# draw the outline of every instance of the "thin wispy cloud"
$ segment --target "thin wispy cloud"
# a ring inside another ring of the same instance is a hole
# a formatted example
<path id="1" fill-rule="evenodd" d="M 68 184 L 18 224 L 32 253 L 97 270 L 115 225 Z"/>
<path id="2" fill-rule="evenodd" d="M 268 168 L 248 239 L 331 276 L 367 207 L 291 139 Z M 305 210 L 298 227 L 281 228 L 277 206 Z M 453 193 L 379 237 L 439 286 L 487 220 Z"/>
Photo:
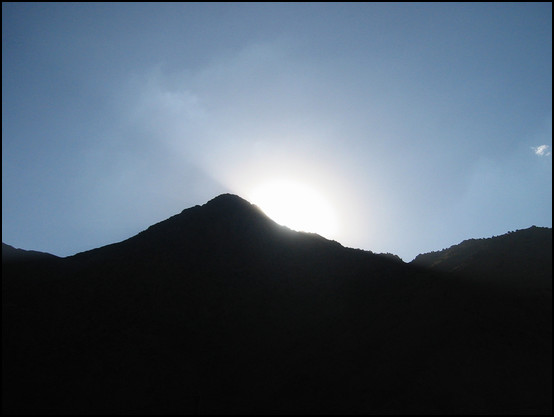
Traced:
<path id="1" fill-rule="evenodd" d="M 536 155 L 542 157 L 551 156 L 550 146 L 548 145 L 541 145 L 537 147 L 531 147 Z"/>

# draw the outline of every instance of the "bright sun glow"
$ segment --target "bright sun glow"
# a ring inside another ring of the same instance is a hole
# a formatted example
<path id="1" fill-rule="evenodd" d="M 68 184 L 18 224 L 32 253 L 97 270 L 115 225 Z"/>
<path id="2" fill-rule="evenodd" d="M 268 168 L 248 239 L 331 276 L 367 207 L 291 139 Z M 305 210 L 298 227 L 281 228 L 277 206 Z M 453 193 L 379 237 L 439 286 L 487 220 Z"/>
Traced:
<path id="1" fill-rule="evenodd" d="M 311 187 L 295 181 L 280 180 L 266 183 L 253 190 L 250 197 L 251 201 L 263 210 L 273 220 L 294 230 L 316 233 L 328 238 L 333 238 L 337 231 L 337 220 L 331 205 L 325 198 Z"/>

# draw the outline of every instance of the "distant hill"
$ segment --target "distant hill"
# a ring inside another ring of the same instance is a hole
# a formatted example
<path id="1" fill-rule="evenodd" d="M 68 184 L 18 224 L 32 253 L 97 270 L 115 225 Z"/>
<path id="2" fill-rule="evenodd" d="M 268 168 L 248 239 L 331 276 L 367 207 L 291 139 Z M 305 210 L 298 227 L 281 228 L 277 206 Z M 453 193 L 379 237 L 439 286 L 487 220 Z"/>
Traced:
<path id="1" fill-rule="evenodd" d="M 2 243 L 2 258 L 3 262 L 26 261 L 49 259 L 59 258 L 57 256 L 47 253 L 43 252 L 18 249 L 4 243 Z"/>
<path id="2" fill-rule="evenodd" d="M 508 285 L 521 289 L 552 289 L 552 229 L 533 226 L 529 228 L 486 239 L 470 239 L 444 250 L 425 254 L 419 255 L 412 261 L 413 265 L 424 266 L 437 271 L 452 273 L 465 276 L 481 283 Z"/>
<path id="3" fill-rule="evenodd" d="M 347 248 L 314 234 L 294 232 L 273 222 L 255 206 L 236 196 L 227 194 L 186 210 L 122 242 L 61 259 L 44 259 L 37 262 L 10 262 L 3 258 L 2 273 L 2 376 L 3 412 L 7 414 L 448 414 L 550 414 L 552 410 L 551 286 L 533 284 L 530 291 L 520 291 L 551 272 L 551 261 L 519 263 L 507 279 L 498 279 L 497 268 L 488 267 L 481 257 L 494 255 L 495 265 L 505 265 L 544 244 L 539 233 L 517 238 L 505 247 L 497 237 L 452 256 L 426 254 L 407 264 L 392 256 Z"/>

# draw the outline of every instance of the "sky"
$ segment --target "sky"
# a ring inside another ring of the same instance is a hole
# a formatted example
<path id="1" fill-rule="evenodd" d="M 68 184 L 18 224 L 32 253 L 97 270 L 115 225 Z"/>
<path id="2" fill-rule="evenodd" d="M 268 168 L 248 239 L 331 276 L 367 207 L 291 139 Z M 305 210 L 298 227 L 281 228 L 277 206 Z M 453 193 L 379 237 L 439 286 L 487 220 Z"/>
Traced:
<path id="1" fill-rule="evenodd" d="M 271 193 L 275 182 L 318 195 L 320 212 L 333 212 L 334 229 L 326 235 L 345 246 L 398 255 L 407 262 L 420 253 L 440 250 L 470 238 L 490 237 L 534 225 L 552 228 L 552 3 L 2 3 L 2 241 L 16 247 L 66 256 L 127 239 L 150 226 L 195 205 L 201 205 L 222 193 L 234 193 L 252 202 L 259 190 Z M 304 203 L 293 193 L 278 200 L 301 211 Z"/>

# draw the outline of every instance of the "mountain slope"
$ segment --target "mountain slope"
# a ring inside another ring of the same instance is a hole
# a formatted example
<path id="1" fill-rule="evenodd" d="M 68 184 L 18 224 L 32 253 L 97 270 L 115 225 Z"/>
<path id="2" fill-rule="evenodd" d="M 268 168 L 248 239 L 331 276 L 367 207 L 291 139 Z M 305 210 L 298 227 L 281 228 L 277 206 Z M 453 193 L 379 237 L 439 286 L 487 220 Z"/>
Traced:
<path id="1" fill-rule="evenodd" d="M 532 290 L 552 290 L 552 228 L 532 227 L 487 239 L 470 239 L 444 250 L 420 255 L 413 260 L 412 264 L 427 267 L 434 270 L 472 277 L 476 281 L 489 284 L 527 291 Z"/>
<path id="2" fill-rule="evenodd" d="M 59 258 L 54 255 L 45 252 L 33 251 L 18 249 L 4 243 L 2 243 L 2 256 L 3 262 L 24 262 L 40 260 L 48 259 L 52 259 Z"/>
<path id="3" fill-rule="evenodd" d="M 293 232 L 272 222 L 256 207 L 236 196 L 224 195 L 158 223 L 128 240 L 29 269 L 3 261 L 3 411 L 9 413 L 178 413 L 182 414 L 255 413 L 542 413 L 551 412 L 551 296 L 524 294 L 478 285 L 463 276 L 453 276 L 366 252 L 346 248 L 315 235 Z"/>

